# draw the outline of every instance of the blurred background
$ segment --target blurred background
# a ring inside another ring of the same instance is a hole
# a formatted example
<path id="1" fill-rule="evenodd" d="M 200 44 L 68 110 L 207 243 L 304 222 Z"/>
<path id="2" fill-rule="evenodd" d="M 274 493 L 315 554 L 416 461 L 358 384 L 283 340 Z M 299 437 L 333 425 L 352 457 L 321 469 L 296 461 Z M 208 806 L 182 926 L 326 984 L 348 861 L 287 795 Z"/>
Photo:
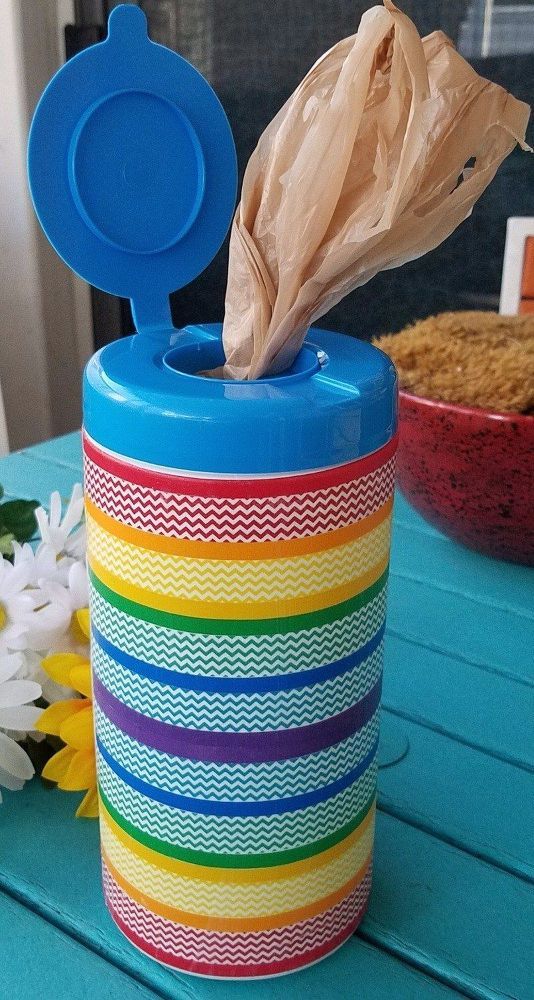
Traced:
<path id="1" fill-rule="evenodd" d="M 107 15 L 117 3 L 106 0 L 0 0 L 0 240 L 0 379 L 11 450 L 76 428 L 80 422 L 80 376 L 86 359 L 95 348 L 132 331 L 129 303 L 85 286 L 56 256 L 34 220 L 26 185 L 25 154 L 28 128 L 37 99 L 53 72 L 65 60 L 104 37 Z M 362 12 L 373 4 L 364 0 L 138 0 L 148 18 L 151 37 L 183 54 L 209 79 L 223 103 L 234 131 L 241 175 L 260 134 L 318 56 L 338 40 L 356 31 Z M 324 318 L 322 325 L 366 339 L 378 333 L 397 331 L 410 321 L 445 309 L 498 309 L 507 217 L 534 215 L 534 189 L 531 158 L 515 151 L 506 161 L 469 219 L 439 249 L 399 270 L 386 272 L 348 297 Z M 481 74 L 501 84 L 522 100 L 531 101 L 534 93 L 534 0 L 518 3 L 502 0 L 405 0 L 398 4 L 415 22 L 422 35 L 440 27 Z M 172 305 L 174 325 L 222 320 L 227 264 L 227 243 L 210 266 L 193 284 L 173 295 Z"/>

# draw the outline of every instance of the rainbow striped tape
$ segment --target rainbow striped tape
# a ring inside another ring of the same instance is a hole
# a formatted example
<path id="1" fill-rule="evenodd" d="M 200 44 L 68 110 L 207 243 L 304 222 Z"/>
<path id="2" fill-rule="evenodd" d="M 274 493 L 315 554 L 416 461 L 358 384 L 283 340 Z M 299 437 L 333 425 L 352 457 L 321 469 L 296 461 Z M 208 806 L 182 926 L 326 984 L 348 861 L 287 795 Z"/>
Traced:
<path id="1" fill-rule="evenodd" d="M 175 472 L 126 460 L 83 438 L 91 592 L 92 650 L 104 882 L 107 905 L 118 926 L 142 951 L 171 966 L 204 975 L 254 977 L 289 971 L 318 960 L 350 935 L 363 915 L 369 893 L 376 789 L 376 759 L 395 441 L 372 455 L 340 467 L 300 475 L 225 478 Z"/>

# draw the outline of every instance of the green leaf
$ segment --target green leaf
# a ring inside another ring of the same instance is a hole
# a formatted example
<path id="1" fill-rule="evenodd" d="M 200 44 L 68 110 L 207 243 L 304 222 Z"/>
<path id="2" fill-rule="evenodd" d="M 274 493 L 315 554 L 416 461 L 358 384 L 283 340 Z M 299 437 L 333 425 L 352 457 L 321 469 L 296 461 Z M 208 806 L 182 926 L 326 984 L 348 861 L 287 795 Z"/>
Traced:
<path id="1" fill-rule="evenodd" d="M 2 485 L 0 483 L 0 500 L 3 497 L 4 493 L 4 489 Z"/>
<path id="2" fill-rule="evenodd" d="M 0 535 L 0 555 L 8 557 L 12 555 L 13 553 L 12 543 L 14 539 L 14 535 L 11 533 L 4 533 Z"/>
<path id="3" fill-rule="evenodd" d="M 29 541 L 35 533 L 37 525 L 34 512 L 35 508 L 39 507 L 39 502 L 34 500 L 15 500 L 8 501 L 0 505 L 0 521 L 4 531 L 9 532 L 14 536 L 17 541 L 22 542 Z"/>

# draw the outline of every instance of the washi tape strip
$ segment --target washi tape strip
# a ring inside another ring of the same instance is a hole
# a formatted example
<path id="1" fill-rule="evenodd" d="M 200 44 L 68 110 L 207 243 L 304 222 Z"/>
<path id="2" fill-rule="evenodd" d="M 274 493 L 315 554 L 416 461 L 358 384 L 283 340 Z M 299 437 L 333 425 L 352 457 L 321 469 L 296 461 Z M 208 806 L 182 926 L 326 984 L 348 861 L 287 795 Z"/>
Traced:
<path id="1" fill-rule="evenodd" d="M 95 705 L 95 721 L 97 738 L 108 754 L 127 772 L 157 789 L 181 794 L 197 800 L 254 802 L 259 801 L 274 801 L 311 792 L 337 781 L 353 769 L 370 753 L 378 738 L 379 714 L 378 709 L 367 724 L 353 736 L 320 752 L 285 760 L 241 765 L 198 761 L 157 751 L 125 733 L 113 724 L 99 708 Z"/>
<path id="2" fill-rule="evenodd" d="M 377 743 L 373 744 L 367 755 L 341 777 L 322 786 L 296 796 L 284 796 L 275 800 L 248 801 L 234 800 L 212 800 L 186 796 L 179 792 L 162 790 L 134 776 L 115 761 L 98 739 L 97 744 L 100 759 L 104 760 L 111 770 L 128 785 L 154 801 L 176 808 L 206 815 L 250 817 L 297 811 L 330 799 L 354 784 L 373 762 L 377 749 Z"/>
<path id="3" fill-rule="evenodd" d="M 223 854 L 213 851 L 193 850 L 162 841 L 150 834 L 144 833 L 117 812 L 100 786 L 99 791 L 100 805 L 119 827 L 127 833 L 136 841 L 167 857 L 177 858 L 194 864 L 222 868 L 258 868 L 289 864 L 312 856 L 328 849 L 346 838 L 363 820 L 376 801 L 375 789 L 357 814 L 341 827 L 317 841 L 286 850 L 276 851 L 270 853 L 242 854 Z"/>
<path id="4" fill-rule="evenodd" d="M 365 517 L 343 527 L 319 534 L 275 541 L 249 542 L 218 542 L 196 541 L 153 533 L 132 527 L 108 515 L 93 503 L 87 494 L 85 498 L 86 511 L 89 517 L 104 530 L 122 540 L 142 549 L 186 558 L 223 560 L 228 559 L 250 562 L 272 559 L 300 557 L 339 547 L 359 539 L 378 525 L 391 514 L 393 503 L 392 497 Z"/>
<path id="5" fill-rule="evenodd" d="M 293 850 L 306 852 L 311 845 L 315 848 L 323 839 L 336 834 L 354 819 L 375 794 L 377 767 L 375 754 L 368 767 L 356 781 L 345 789 L 323 801 L 299 810 L 278 812 L 260 816 L 213 815 L 187 810 L 158 801 L 131 786 L 112 769 L 101 754 L 98 764 L 99 783 L 104 794 L 114 810 L 144 836 L 156 839 L 161 844 L 182 849 L 230 855 L 266 855 Z"/>
<path id="6" fill-rule="evenodd" d="M 297 597 L 324 593 L 348 584 L 364 575 L 385 557 L 389 548 L 390 518 L 386 518 L 360 538 L 340 546 L 306 556 L 252 561 L 233 559 L 205 559 L 185 558 L 145 549 L 125 541 L 102 529 L 91 517 L 87 517 L 88 542 L 92 563 L 113 568 L 113 574 L 123 582 L 153 593 L 169 595 L 190 602 L 280 602 Z"/>
<path id="7" fill-rule="evenodd" d="M 219 866 L 200 864 L 196 861 L 172 857 L 140 842 L 121 826 L 103 804 L 101 817 L 109 832 L 122 846 L 126 851 L 150 865 L 173 876 L 198 880 L 219 885 L 248 886 L 274 882 L 284 882 L 320 870 L 351 851 L 374 823 L 375 807 L 374 802 L 357 825 L 345 837 L 321 851 L 303 858 L 277 865 L 252 867 L 248 866 Z"/>
<path id="8" fill-rule="evenodd" d="M 90 501 L 103 512 L 117 521 L 156 535 L 211 542 L 270 542 L 323 534 L 352 524 L 372 514 L 391 499 L 394 484 L 396 439 L 373 455 L 327 473 L 259 480 L 216 480 L 166 476 L 109 457 L 84 438 L 85 489 Z"/>
<path id="9" fill-rule="evenodd" d="M 267 681 L 268 675 L 283 676 L 288 687 L 293 673 L 314 670 L 351 656 L 375 635 L 384 622 L 386 605 L 386 578 L 382 577 L 362 595 L 358 606 L 350 613 L 333 621 L 292 632 L 264 635 L 232 635 L 188 632 L 139 619 L 111 605 L 94 587 L 90 587 L 91 623 L 110 646 L 121 649 L 125 655 L 178 675 L 185 686 L 192 684 L 193 677 L 198 676 L 203 686 L 210 684 L 217 690 L 227 690 L 223 686 L 215 688 L 219 678 L 232 680 L 236 677 Z"/>
<path id="10" fill-rule="evenodd" d="M 385 571 L 374 583 L 350 602 L 315 614 L 277 620 L 236 623 L 182 618 L 155 611 L 122 599 L 107 588 L 90 573 L 91 619 L 99 631 L 117 645 L 134 655 L 170 669 L 180 666 L 187 672 L 208 675 L 215 674 L 244 676 L 258 674 L 258 663 L 262 664 L 261 673 L 278 673 L 284 670 L 284 650 L 287 650 L 287 672 L 322 665 L 349 654 L 376 631 L 384 617 L 387 575 Z"/>
<path id="11" fill-rule="evenodd" d="M 363 878 L 344 899 L 316 915 L 278 928 L 229 932 L 200 929 L 154 913 L 140 902 L 131 898 L 118 883 L 104 863 L 103 878 L 106 900 L 114 918 L 133 943 L 152 957 L 180 969 L 204 975 L 238 977 L 276 975 L 311 963 L 324 955 L 352 933 L 362 918 L 370 891 L 371 879 L 370 870 L 366 871 Z"/>
<path id="12" fill-rule="evenodd" d="M 341 888 L 369 857 L 372 845 L 374 815 L 372 811 L 361 827 L 347 838 L 347 842 L 332 848 L 333 855 L 323 864 L 321 855 L 295 864 L 305 869 L 288 877 L 280 877 L 280 869 L 242 869 L 235 872 L 229 869 L 213 869 L 213 876 L 182 874 L 181 867 L 197 869 L 180 862 L 173 862 L 179 869 L 163 868 L 154 855 L 150 861 L 125 846 L 107 823 L 104 815 L 101 819 L 101 838 L 103 853 L 126 882 L 135 889 L 144 892 L 156 905 L 174 906 L 179 899 L 181 908 L 196 913 L 218 917 L 259 917 L 293 909 L 297 899 L 301 907 L 314 903 Z M 244 881 L 243 876 L 257 876 L 257 881 Z M 240 883 L 220 876 L 241 877 Z M 283 876 L 288 866 L 281 866 Z"/>
<path id="13" fill-rule="evenodd" d="M 88 560 L 92 580 L 97 589 L 115 606 L 128 610 L 135 606 L 134 615 L 157 623 L 168 624 L 169 617 L 174 627 L 192 631 L 227 632 L 231 634 L 247 634 L 265 631 L 279 631 L 278 619 L 289 618 L 288 630 L 312 625 L 321 620 L 321 614 L 328 620 L 348 613 L 356 600 L 384 574 L 388 563 L 389 541 L 381 539 L 381 545 L 373 554 L 370 567 L 352 578 L 349 582 L 318 593 L 296 595 L 288 598 L 260 601 L 243 599 L 238 601 L 205 601 L 148 590 L 121 578 L 116 571 L 100 563 L 88 547 Z M 301 616 L 305 619 L 304 623 L 295 625 L 295 618 Z"/>
<path id="14" fill-rule="evenodd" d="M 205 761 L 247 763 L 284 759 L 316 752 L 340 742 L 360 729 L 368 722 L 378 707 L 381 691 L 380 671 L 376 683 L 361 699 L 338 714 L 311 724 L 273 731 L 216 731 L 187 728 L 153 719 L 128 707 L 103 686 L 97 675 L 93 675 L 93 692 L 95 700 L 109 718 L 123 731 L 156 749 L 169 753 Z"/>
<path id="15" fill-rule="evenodd" d="M 365 649 L 369 654 L 349 669 L 332 678 L 288 690 L 281 696 L 279 691 L 246 694 L 242 693 L 199 691 L 168 684 L 133 672 L 103 651 L 96 642 L 93 646 L 92 659 L 94 677 L 123 704 L 149 718 L 168 724 L 206 731 L 235 732 L 245 733 L 287 729 L 314 724 L 341 713 L 361 700 L 374 686 L 380 678 L 383 658 L 383 643 L 381 637 L 371 641 Z M 143 738 L 140 726 L 139 739 Z"/>

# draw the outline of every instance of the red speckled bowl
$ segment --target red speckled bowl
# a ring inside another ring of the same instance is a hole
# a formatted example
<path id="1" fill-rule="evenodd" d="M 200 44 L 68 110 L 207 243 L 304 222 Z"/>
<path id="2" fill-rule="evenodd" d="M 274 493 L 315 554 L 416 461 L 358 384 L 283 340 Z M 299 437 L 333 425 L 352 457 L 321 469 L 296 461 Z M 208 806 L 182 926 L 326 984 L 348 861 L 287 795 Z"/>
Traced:
<path id="1" fill-rule="evenodd" d="M 534 566 L 534 416 L 500 413 L 425 399 L 400 390 L 400 438 L 398 454 L 398 483 L 403 494 L 422 516 L 441 531 L 467 546 L 494 557 Z"/>

